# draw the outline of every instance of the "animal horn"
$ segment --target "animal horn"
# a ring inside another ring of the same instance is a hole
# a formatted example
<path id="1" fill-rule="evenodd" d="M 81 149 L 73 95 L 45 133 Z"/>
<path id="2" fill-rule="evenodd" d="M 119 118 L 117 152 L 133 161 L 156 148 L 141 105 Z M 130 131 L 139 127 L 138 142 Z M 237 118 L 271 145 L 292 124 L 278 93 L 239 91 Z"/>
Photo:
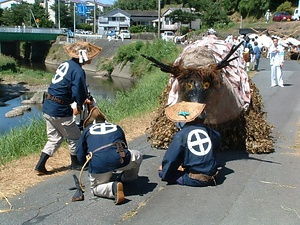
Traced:
<path id="1" fill-rule="evenodd" d="M 157 67 L 161 69 L 160 70 L 167 73 L 171 73 L 171 72 L 173 68 L 173 66 L 166 64 L 165 64 L 160 61 L 159 61 L 151 56 L 147 56 L 143 54 L 141 54 L 141 56 L 147 59 L 152 62 L 153 62 L 152 66 L 153 65 Z"/>
<path id="2" fill-rule="evenodd" d="M 240 57 L 238 56 L 234 57 L 230 59 L 229 59 L 236 50 L 240 47 L 243 42 L 242 40 L 238 45 L 233 45 L 231 49 L 224 59 L 217 64 L 217 68 L 220 69 L 221 69 L 229 65 L 230 62 Z"/>

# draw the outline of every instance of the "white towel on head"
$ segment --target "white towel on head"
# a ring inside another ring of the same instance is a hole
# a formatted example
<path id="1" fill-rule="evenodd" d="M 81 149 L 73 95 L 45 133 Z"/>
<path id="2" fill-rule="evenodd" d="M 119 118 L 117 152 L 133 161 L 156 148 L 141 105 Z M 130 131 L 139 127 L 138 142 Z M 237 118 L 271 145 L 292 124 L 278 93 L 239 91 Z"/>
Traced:
<path id="1" fill-rule="evenodd" d="M 83 59 L 85 61 L 88 61 L 87 52 L 86 50 L 79 50 L 79 63 L 83 63 Z"/>

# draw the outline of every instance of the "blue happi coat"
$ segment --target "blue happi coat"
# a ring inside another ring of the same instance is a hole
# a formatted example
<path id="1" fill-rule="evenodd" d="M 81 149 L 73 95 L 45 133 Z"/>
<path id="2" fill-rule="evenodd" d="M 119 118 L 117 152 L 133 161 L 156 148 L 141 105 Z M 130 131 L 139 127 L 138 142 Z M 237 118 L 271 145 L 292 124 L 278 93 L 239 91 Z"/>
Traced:
<path id="1" fill-rule="evenodd" d="M 91 152 L 94 152 L 91 160 L 89 163 L 89 173 L 97 174 L 102 173 L 113 171 L 119 168 L 126 166 L 130 161 L 131 155 L 128 150 L 124 132 L 120 126 L 106 122 L 100 123 L 92 124 L 85 128 L 77 144 L 76 150 L 76 154 L 79 161 L 82 165 L 86 160 L 86 155 Z M 125 155 L 123 164 L 120 159 L 120 155 L 117 151 L 117 146 L 115 145 L 106 148 L 98 151 L 94 151 L 98 148 L 119 141 L 123 141 L 126 146 L 124 149 Z"/>
<path id="2" fill-rule="evenodd" d="M 45 99 L 43 106 L 42 111 L 47 114 L 54 117 L 67 117 L 73 115 L 73 111 L 70 105 L 72 103 L 75 101 L 80 108 L 81 106 L 81 110 L 84 102 L 88 96 L 88 92 L 86 84 L 86 75 L 80 64 L 73 60 L 69 60 L 59 65 L 48 89 L 49 94 L 56 97 L 64 102 L 64 104 L 61 104 L 55 101 L 49 99 Z"/>
<path id="3" fill-rule="evenodd" d="M 185 170 L 186 173 L 192 172 L 205 174 L 211 176 L 215 174 L 217 170 L 216 151 L 220 149 L 221 143 L 221 137 L 219 133 L 213 130 L 202 124 L 196 123 L 187 123 L 174 137 L 167 151 L 164 156 L 162 163 L 162 171 L 161 176 L 163 180 L 172 180 L 179 166 L 182 166 Z"/>

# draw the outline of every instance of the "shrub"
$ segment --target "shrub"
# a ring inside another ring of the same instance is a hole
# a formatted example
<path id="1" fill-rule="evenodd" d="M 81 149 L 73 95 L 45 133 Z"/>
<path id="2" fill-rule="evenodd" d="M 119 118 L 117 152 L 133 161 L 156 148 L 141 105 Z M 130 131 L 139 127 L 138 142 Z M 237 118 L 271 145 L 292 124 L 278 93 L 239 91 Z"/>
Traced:
<path id="1" fill-rule="evenodd" d="M 129 43 L 131 44 L 121 46 L 118 50 L 118 51 L 115 57 L 113 58 L 115 59 L 117 63 L 121 63 L 124 65 L 129 61 L 131 62 L 135 60 L 137 58 L 139 50 L 141 49 L 144 44 L 142 41 L 136 41 L 138 42 Z"/>
<path id="2" fill-rule="evenodd" d="M 130 28 L 130 32 L 133 33 L 137 33 L 146 32 L 147 30 L 146 26 L 138 25 L 136 26 L 131 26 Z"/>
<path id="3" fill-rule="evenodd" d="M 293 14 L 292 3 L 288 1 L 286 1 L 277 7 L 277 11 L 283 11 L 287 12 L 291 14 Z"/>
<path id="4" fill-rule="evenodd" d="M 131 70 L 134 76 L 137 77 L 141 77 L 147 74 L 155 69 L 151 62 L 140 55 L 141 53 L 148 56 L 151 56 L 160 61 L 164 63 L 171 63 L 175 60 L 182 48 L 182 46 L 178 47 L 176 45 L 174 42 L 167 42 L 160 39 L 155 39 L 152 43 L 148 42 L 145 43 L 140 50 L 138 55 L 131 65 Z"/>
<path id="5" fill-rule="evenodd" d="M 0 71 L 10 71 L 15 73 L 19 71 L 19 68 L 17 62 L 14 58 L 8 56 L 2 55 L 0 55 Z"/>

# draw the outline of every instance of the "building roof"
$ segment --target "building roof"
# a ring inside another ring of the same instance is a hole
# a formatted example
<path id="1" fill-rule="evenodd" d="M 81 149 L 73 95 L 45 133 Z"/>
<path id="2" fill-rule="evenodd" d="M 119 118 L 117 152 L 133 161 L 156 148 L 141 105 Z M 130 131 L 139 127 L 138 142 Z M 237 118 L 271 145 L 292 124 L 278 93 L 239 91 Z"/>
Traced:
<path id="1" fill-rule="evenodd" d="M 143 17 L 158 17 L 158 11 L 149 11 L 133 10 L 123 10 L 125 11 L 132 16 Z"/>
<path id="2" fill-rule="evenodd" d="M 174 11 L 178 10 L 182 10 L 184 12 L 192 13 L 192 9 L 190 8 L 168 8 L 162 15 L 164 16 L 169 14 Z"/>
<path id="3" fill-rule="evenodd" d="M 103 17 L 108 17 L 112 15 L 115 15 L 119 13 L 131 18 L 143 18 L 148 17 L 146 18 L 152 17 L 150 18 L 154 19 L 158 17 L 158 11 L 149 11 L 131 10 L 124 10 L 117 8 L 115 8 L 111 10 L 103 15 Z"/>

